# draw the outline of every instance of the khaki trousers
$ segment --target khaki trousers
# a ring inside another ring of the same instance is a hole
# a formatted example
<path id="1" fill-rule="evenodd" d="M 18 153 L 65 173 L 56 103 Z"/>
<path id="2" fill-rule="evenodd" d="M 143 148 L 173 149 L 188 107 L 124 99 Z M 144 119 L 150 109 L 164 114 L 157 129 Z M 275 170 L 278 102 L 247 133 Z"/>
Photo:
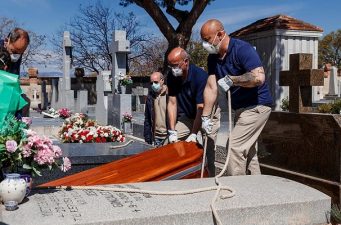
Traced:
<path id="1" fill-rule="evenodd" d="M 230 157 L 227 168 L 227 174 L 232 176 L 239 175 L 250 175 L 261 174 L 257 154 L 257 140 L 269 117 L 271 112 L 271 108 L 267 106 L 259 105 L 254 107 L 243 108 L 236 110 L 234 118 L 235 124 L 234 128 L 232 130 L 231 135 L 227 143 L 226 148 L 228 151 L 228 145 L 230 145 Z"/>
<path id="2" fill-rule="evenodd" d="M 221 108 L 217 107 L 214 114 L 212 118 L 213 126 L 212 132 L 207 138 L 207 145 L 206 156 L 207 160 L 206 160 L 208 167 L 209 172 L 209 176 L 214 177 L 215 175 L 215 144 L 217 136 L 220 126 L 220 109 Z M 175 129 L 177 131 L 179 140 L 185 140 L 191 133 L 191 132 L 193 125 L 194 119 L 190 119 L 185 116 L 183 116 L 179 118 L 176 124 Z M 203 134 L 202 130 L 201 133 Z"/>

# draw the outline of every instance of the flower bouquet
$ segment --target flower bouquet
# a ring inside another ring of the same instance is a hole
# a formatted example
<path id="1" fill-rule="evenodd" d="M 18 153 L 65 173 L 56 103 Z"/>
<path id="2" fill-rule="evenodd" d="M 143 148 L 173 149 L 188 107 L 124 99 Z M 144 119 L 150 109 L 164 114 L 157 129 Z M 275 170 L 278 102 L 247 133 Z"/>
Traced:
<path id="1" fill-rule="evenodd" d="M 79 113 L 75 113 L 70 117 L 65 120 L 59 133 L 62 142 L 67 143 L 93 143 L 116 142 L 125 142 L 125 137 L 120 130 L 112 126 L 102 126 L 98 125 L 96 121 L 89 119 L 85 114 Z"/>
<path id="2" fill-rule="evenodd" d="M 69 109 L 65 108 L 62 108 L 58 110 L 59 117 L 60 117 L 65 119 L 70 117 L 72 113 Z"/>
<path id="3" fill-rule="evenodd" d="M 66 108 L 62 108 L 58 110 L 53 109 L 55 108 L 51 108 L 47 111 L 49 112 L 43 112 L 41 113 L 45 116 L 44 117 L 54 118 L 58 118 L 59 117 L 64 119 L 69 118 L 72 114 L 71 110 L 70 110 Z"/>
<path id="4" fill-rule="evenodd" d="M 47 112 L 43 112 L 41 113 L 45 116 L 43 117 L 54 118 L 58 118 L 59 116 L 59 115 L 58 111 L 53 108 L 51 108 L 47 110 L 49 111 Z"/>
<path id="5" fill-rule="evenodd" d="M 133 79 L 132 81 L 131 76 L 127 75 L 122 75 L 119 77 L 120 85 L 127 86 L 133 84 Z"/>
<path id="6" fill-rule="evenodd" d="M 132 116 L 132 115 L 127 112 L 124 113 L 122 118 L 123 122 L 131 122 L 133 117 Z"/>
<path id="7" fill-rule="evenodd" d="M 17 172 L 25 170 L 34 176 L 36 175 L 41 176 L 41 170 L 47 168 L 51 170 L 54 168 L 59 168 L 65 172 L 71 168 L 70 160 L 66 157 L 62 158 L 62 152 L 60 148 L 52 143 L 52 141 L 47 137 L 43 136 L 39 136 L 34 132 L 28 129 L 27 123 L 17 120 L 13 115 L 8 115 L 5 120 L 2 128 L 0 131 L 0 167 L 8 172 Z"/>

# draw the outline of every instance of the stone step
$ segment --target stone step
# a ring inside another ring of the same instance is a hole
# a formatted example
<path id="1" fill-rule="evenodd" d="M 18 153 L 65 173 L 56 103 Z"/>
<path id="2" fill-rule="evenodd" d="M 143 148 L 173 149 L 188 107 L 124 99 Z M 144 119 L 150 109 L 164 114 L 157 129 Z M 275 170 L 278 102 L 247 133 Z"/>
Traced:
<path id="1" fill-rule="evenodd" d="M 132 225 L 141 224 L 155 225 L 166 224 L 210 225 L 214 224 L 210 207 L 210 203 L 215 193 L 215 191 L 178 196 L 161 196 L 144 194 L 91 190 L 45 190 L 35 190 L 26 202 L 20 205 L 16 211 L 5 211 L 4 206 L 0 205 L 0 220 L 6 224 L 33 224 L 37 225 L 46 224 L 92 224 Z M 222 184 L 233 188 L 237 192 L 233 198 L 217 200 L 216 207 L 223 224 L 235 225 L 252 224 L 326 224 L 331 203 L 330 197 L 312 188 L 293 181 L 278 177 L 261 175 L 247 176 L 225 177 L 221 178 Z M 169 191 L 176 190 L 185 190 L 213 186 L 215 182 L 213 178 L 200 179 L 139 183 L 120 185 L 114 187 Z"/>

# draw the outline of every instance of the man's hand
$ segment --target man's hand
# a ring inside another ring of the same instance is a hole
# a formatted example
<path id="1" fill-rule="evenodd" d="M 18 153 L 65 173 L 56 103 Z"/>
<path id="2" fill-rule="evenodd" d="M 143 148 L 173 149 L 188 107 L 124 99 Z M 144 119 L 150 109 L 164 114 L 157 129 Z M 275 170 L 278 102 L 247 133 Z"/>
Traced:
<path id="1" fill-rule="evenodd" d="M 185 141 L 188 142 L 197 142 L 197 138 L 196 140 L 197 136 L 197 135 L 193 133 L 189 135 Z"/>
<path id="2" fill-rule="evenodd" d="M 203 116 L 201 117 L 202 123 L 202 130 L 203 130 L 205 134 L 211 134 L 212 132 L 213 127 L 213 123 L 210 118 L 209 116 Z"/>
<path id="3" fill-rule="evenodd" d="M 218 80 L 218 84 L 223 91 L 226 92 L 233 86 L 233 82 L 229 75 L 226 75 L 226 76 Z"/>
<path id="4" fill-rule="evenodd" d="M 170 143 L 173 143 L 178 141 L 177 132 L 176 130 L 168 130 L 169 136 L 168 138 Z"/>

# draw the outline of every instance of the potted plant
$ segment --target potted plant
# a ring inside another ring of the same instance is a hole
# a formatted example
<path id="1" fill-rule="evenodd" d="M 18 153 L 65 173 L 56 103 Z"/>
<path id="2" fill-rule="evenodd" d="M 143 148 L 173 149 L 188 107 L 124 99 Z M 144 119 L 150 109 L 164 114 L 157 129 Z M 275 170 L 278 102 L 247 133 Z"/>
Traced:
<path id="1" fill-rule="evenodd" d="M 122 116 L 122 128 L 124 133 L 128 134 L 132 134 L 132 118 L 133 118 L 131 114 L 127 112 L 125 112 Z"/>
<path id="2" fill-rule="evenodd" d="M 17 120 L 13 115 L 8 115 L 5 119 L 2 127 L 0 130 L 0 167 L 6 178 L 0 185 L 0 192 L 3 200 L 8 200 L 15 195 L 13 193 L 17 191 L 16 186 L 23 182 L 19 179 L 12 179 L 10 183 L 14 184 L 10 187 L 1 185 L 10 177 L 14 178 L 21 174 L 20 178 L 25 178 L 26 183 L 31 181 L 31 176 L 41 176 L 41 172 L 43 169 L 47 169 L 51 170 L 55 168 L 58 168 L 65 172 L 71 169 L 71 161 L 66 157 L 62 157 L 62 150 L 57 146 L 52 144 L 52 140 L 47 137 L 38 135 L 33 131 L 29 129 L 29 124 L 26 120 L 24 121 Z M 15 198 L 17 202 L 21 198 Z M 11 192 L 11 196 L 6 196 Z M 8 188 L 4 191 L 5 186 Z"/>
<path id="3" fill-rule="evenodd" d="M 133 84 L 133 79 L 132 81 L 131 76 L 127 75 L 121 75 L 119 79 L 119 82 L 121 90 L 121 94 L 126 94 L 126 87 L 129 85 Z"/>

